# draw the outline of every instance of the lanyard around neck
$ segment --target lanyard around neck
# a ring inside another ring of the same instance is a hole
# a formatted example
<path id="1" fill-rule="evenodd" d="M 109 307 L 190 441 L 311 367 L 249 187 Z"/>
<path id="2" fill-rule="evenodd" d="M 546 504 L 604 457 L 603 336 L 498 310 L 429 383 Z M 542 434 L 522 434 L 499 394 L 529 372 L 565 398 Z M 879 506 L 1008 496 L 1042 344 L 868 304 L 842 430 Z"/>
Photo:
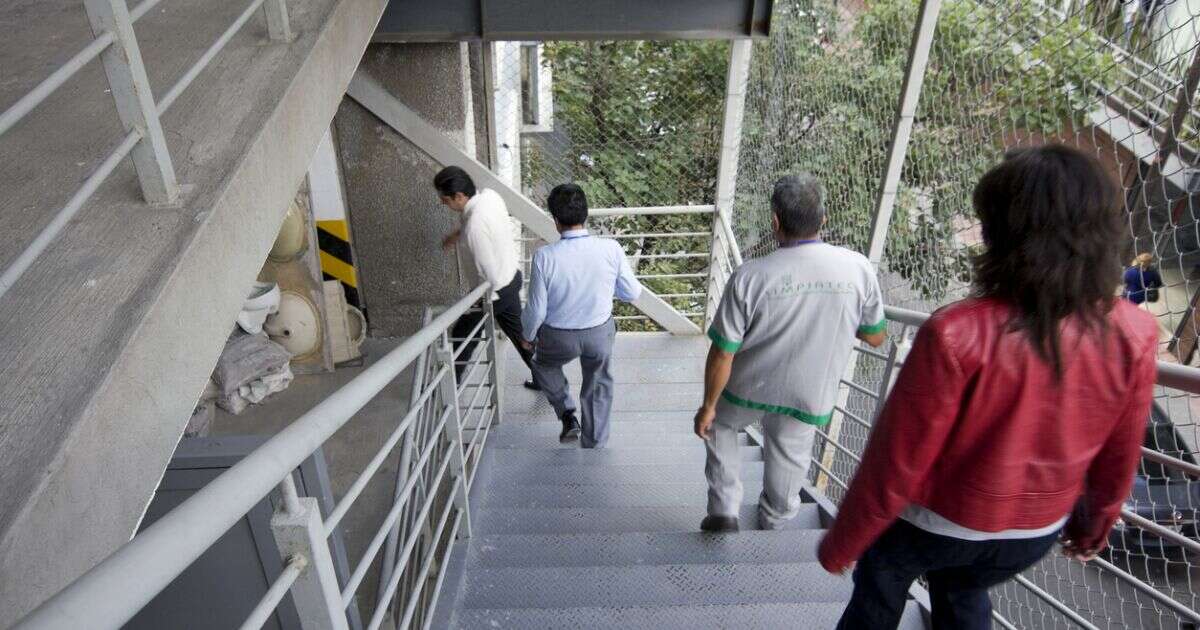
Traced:
<path id="1" fill-rule="evenodd" d="M 803 245 L 821 243 L 822 239 L 819 238 L 815 239 L 790 240 L 781 242 L 779 246 L 782 248 L 789 248 L 798 247 Z"/>

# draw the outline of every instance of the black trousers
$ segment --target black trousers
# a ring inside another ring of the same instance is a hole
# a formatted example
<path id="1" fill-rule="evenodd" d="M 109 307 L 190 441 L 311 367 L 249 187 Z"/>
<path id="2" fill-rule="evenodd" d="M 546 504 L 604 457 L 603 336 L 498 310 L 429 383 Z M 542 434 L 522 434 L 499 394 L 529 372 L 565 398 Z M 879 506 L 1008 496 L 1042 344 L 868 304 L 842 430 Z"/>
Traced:
<path id="1" fill-rule="evenodd" d="M 991 604 L 987 589 L 1013 577 L 1045 556 L 1058 538 L 1058 532 L 1032 539 L 971 541 L 929 533 L 903 520 L 897 520 L 868 550 L 859 561 L 853 575 L 855 586 L 852 598 L 838 626 L 839 630 L 883 630 L 897 628 L 905 605 L 907 592 L 916 578 L 923 575 L 927 578 L 931 602 L 933 630 L 978 630 L 991 628 Z"/>
<path id="2" fill-rule="evenodd" d="M 522 273 L 518 270 L 512 282 L 498 292 L 498 299 L 492 303 L 497 325 L 512 342 L 522 360 L 527 366 L 531 366 L 532 353 L 524 349 L 520 343 L 522 336 L 520 292 L 522 284 Z M 469 335 L 484 317 L 483 311 L 467 312 L 456 321 L 451 331 L 451 337 L 462 339 Z M 467 342 L 456 342 L 456 349 L 464 343 L 466 346 L 460 354 L 457 363 L 469 363 L 479 339 L 473 339 Z M 468 365 L 456 365 L 456 377 L 461 382 Z"/>

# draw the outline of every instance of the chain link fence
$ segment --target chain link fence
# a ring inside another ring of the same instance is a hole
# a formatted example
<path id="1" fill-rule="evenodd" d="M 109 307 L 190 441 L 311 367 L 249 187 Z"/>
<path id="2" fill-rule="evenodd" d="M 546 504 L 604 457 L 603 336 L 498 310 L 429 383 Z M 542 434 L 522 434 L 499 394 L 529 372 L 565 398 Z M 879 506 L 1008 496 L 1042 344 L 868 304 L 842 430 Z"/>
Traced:
<path id="1" fill-rule="evenodd" d="M 641 282 L 694 322 L 703 323 L 712 230 L 712 212 L 631 210 L 641 208 L 712 206 L 714 200 L 729 44 L 723 41 L 544 41 L 494 43 L 494 121 L 498 173 L 542 207 L 553 186 L 572 181 L 584 188 L 595 215 L 589 226 L 594 232 L 617 239 L 623 245 Z M 657 330 L 656 324 L 626 304 L 617 304 L 616 316 L 622 330 Z M 528 231 L 524 232 L 526 279 L 529 258 L 542 241 Z"/>
<path id="2" fill-rule="evenodd" d="M 1095 155 L 1122 186 L 1128 233 L 1124 257 L 1152 253 L 1165 282 L 1158 302 L 1146 306 L 1160 321 L 1163 360 L 1193 363 L 1197 341 L 1195 315 L 1200 247 L 1196 175 L 1198 118 L 1194 98 L 1200 73 L 1196 52 L 1200 36 L 1200 5 L 1183 1 L 1128 1 L 946 0 L 941 7 L 879 267 L 887 304 L 925 312 L 967 296 L 970 290 L 972 260 L 983 240 L 969 199 L 979 177 L 1013 148 L 1060 141 Z M 775 3 L 771 38 L 755 43 L 746 100 L 733 228 L 746 258 L 774 251 L 768 199 L 773 181 L 784 175 L 808 170 L 824 180 L 829 213 L 826 240 L 866 253 L 869 249 L 920 6 L 916 0 L 783 0 Z M 1200 562 L 1188 548 L 1125 521 L 1110 536 L 1111 549 L 1100 561 L 1086 564 L 1051 557 L 993 593 L 1000 624 L 1023 628 L 1123 627 L 1166 628 L 1194 627 Z M 885 397 L 895 354 L 901 356 L 915 329 L 893 323 L 884 353 L 857 352 L 843 384 L 836 417 L 816 446 L 813 481 L 837 502 L 856 469 L 881 397 Z M 1200 492 L 1195 476 L 1146 460 L 1141 466 L 1126 510 L 1195 542 Z M 1199 441 L 1194 395 L 1160 388 L 1145 446 L 1192 464 Z"/>

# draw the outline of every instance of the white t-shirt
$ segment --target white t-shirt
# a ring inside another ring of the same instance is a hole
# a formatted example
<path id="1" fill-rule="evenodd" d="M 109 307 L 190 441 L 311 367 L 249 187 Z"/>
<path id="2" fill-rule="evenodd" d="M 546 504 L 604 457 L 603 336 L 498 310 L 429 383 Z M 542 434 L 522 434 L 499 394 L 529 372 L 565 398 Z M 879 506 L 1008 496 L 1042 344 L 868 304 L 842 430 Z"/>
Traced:
<path id="1" fill-rule="evenodd" d="M 490 281 L 493 289 L 492 300 L 498 299 L 498 291 L 512 282 L 518 270 L 518 249 L 512 222 L 504 202 L 499 194 L 489 189 L 482 189 L 467 202 L 462 219 L 462 240 L 469 250 L 480 280 Z"/>
<path id="2" fill-rule="evenodd" d="M 854 251 L 816 241 L 782 248 L 764 257 L 747 262 L 732 273 L 708 335 L 724 351 L 735 353 L 730 379 L 721 399 L 726 403 L 749 409 L 786 415 L 809 424 L 824 425 L 831 419 L 840 381 L 858 332 L 875 333 L 885 329 L 882 295 L 873 267 L 865 257 Z"/>

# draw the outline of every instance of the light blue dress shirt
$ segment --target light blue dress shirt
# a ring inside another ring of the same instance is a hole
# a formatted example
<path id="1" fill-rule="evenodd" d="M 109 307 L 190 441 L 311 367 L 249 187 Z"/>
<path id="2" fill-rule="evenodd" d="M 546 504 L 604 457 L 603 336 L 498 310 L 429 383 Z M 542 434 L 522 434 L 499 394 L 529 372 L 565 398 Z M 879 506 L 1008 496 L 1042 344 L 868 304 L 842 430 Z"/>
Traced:
<path id="1" fill-rule="evenodd" d="M 585 229 L 563 232 L 559 241 L 542 247 L 533 255 L 526 303 L 522 315 L 523 334 L 526 340 L 535 340 L 542 324 L 561 329 L 586 329 L 604 324 L 612 315 L 613 297 L 630 303 L 641 295 L 642 287 L 635 277 L 622 248 L 615 240 L 591 237 Z"/>

